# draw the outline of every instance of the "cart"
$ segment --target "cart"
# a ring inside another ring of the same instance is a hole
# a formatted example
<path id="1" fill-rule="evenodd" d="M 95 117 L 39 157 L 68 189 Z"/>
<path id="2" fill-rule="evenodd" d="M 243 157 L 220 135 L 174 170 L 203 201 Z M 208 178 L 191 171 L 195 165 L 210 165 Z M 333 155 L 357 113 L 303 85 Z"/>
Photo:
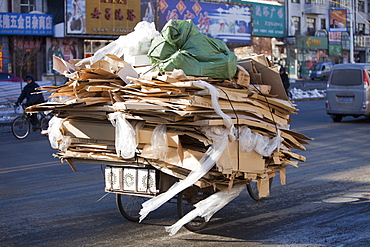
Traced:
<path id="1" fill-rule="evenodd" d="M 106 192 L 112 193 L 116 193 L 116 204 L 123 217 L 132 222 L 139 222 L 140 215 L 139 213 L 144 202 L 166 191 L 175 183 L 180 180 L 157 169 L 150 165 L 145 165 L 142 163 L 128 163 L 124 165 L 106 165 L 105 172 Z M 181 192 L 172 199 L 176 202 L 178 217 L 182 217 L 194 208 L 193 205 L 206 198 L 210 195 L 217 191 L 211 186 L 203 188 L 194 185 Z M 207 223 L 203 218 L 198 217 L 184 226 L 191 231 L 196 231 L 204 228 Z M 119 185 L 119 180 L 122 180 L 122 185 Z"/>
<path id="2" fill-rule="evenodd" d="M 139 222 L 140 218 L 140 211 L 144 202 L 165 192 L 175 183 L 179 181 L 179 178 L 166 174 L 155 167 L 148 162 L 126 162 L 123 164 L 105 164 L 105 191 L 109 193 L 116 193 L 116 204 L 119 211 L 123 217 L 132 222 Z M 177 205 L 177 214 L 180 219 L 189 212 L 194 209 L 194 205 L 200 201 L 205 199 L 216 192 L 217 188 L 213 185 L 202 187 L 194 185 L 179 193 L 172 199 Z M 202 229 L 208 224 L 203 217 L 197 217 L 183 226 L 187 229 L 194 232 Z M 262 199 L 258 193 L 257 182 L 251 180 L 246 184 L 249 195 L 255 200 L 258 201 Z M 270 178 L 270 189 L 272 182 L 272 178 Z"/>

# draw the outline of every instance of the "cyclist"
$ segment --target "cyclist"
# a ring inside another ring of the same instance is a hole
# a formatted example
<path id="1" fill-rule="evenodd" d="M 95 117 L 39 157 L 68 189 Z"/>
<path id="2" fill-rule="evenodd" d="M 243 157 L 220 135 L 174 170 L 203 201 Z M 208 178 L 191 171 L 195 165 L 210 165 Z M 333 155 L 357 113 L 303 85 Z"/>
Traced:
<path id="1" fill-rule="evenodd" d="M 27 84 L 23 89 L 17 101 L 17 104 L 21 104 L 26 97 L 26 101 L 25 106 L 27 107 L 38 104 L 42 103 L 45 101 L 43 95 L 40 93 L 33 94 L 40 91 L 35 89 L 39 87 L 39 85 L 35 82 L 34 77 L 32 74 L 28 74 L 30 75 L 27 75 L 25 80 Z M 33 127 L 33 131 L 40 129 L 39 123 L 38 120 L 37 115 L 36 113 L 32 113 L 30 117 L 31 123 Z"/>

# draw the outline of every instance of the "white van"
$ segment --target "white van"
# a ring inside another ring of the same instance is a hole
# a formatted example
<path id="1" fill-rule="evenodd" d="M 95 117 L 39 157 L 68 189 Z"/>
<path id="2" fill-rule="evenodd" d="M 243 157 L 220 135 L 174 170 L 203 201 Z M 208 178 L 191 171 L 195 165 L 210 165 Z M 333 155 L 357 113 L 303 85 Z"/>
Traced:
<path id="1" fill-rule="evenodd" d="M 370 79 L 370 63 L 355 63 L 351 64 L 340 64 L 334 65 L 327 84 L 326 101 L 326 113 L 331 116 L 334 122 L 340 122 L 344 116 L 351 116 L 356 117 L 363 116 L 370 117 L 370 87 L 369 83 Z"/>

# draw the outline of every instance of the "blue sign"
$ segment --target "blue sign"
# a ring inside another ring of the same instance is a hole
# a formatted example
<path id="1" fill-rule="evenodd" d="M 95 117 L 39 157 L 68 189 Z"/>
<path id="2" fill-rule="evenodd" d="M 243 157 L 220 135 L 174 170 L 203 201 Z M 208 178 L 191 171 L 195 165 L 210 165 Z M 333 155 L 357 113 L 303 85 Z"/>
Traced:
<path id="1" fill-rule="evenodd" d="M 219 39 L 225 42 L 251 44 L 251 38 L 252 27 L 251 16 L 251 7 L 246 5 L 236 5 L 217 3 L 198 2 L 177 0 L 160 0 L 158 3 L 159 28 L 162 29 L 165 24 L 171 19 L 180 20 L 192 20 L 193 22 L 201 32 L 209 37 Z"/>
<path id="2" fill-rule="evenodd" d="M 54 32 L 53 31 L 53 15 L 39 14 L 32 14 L 10 13 L 0 13 L 0 34 L 13 35 L 37 35 L 52 36 Z"/>

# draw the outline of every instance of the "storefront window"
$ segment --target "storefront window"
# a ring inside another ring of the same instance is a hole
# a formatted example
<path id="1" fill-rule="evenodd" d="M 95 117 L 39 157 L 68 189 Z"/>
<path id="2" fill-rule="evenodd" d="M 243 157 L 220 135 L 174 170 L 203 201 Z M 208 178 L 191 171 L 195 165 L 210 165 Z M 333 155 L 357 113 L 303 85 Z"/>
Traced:
<path id="1" fill-rule="evenodd" d="M 21 0 L 20 3 L 20 7 L 21 13 L 28 13 L 35 10 L 34 5 L 34 0 Z"/>
<path id="2" fill-rule="evenodd" d="M 310 36 L 314 36 L 316 29 L 316 20 L 315 18 L 307 17 L 307 34 Z"/>

